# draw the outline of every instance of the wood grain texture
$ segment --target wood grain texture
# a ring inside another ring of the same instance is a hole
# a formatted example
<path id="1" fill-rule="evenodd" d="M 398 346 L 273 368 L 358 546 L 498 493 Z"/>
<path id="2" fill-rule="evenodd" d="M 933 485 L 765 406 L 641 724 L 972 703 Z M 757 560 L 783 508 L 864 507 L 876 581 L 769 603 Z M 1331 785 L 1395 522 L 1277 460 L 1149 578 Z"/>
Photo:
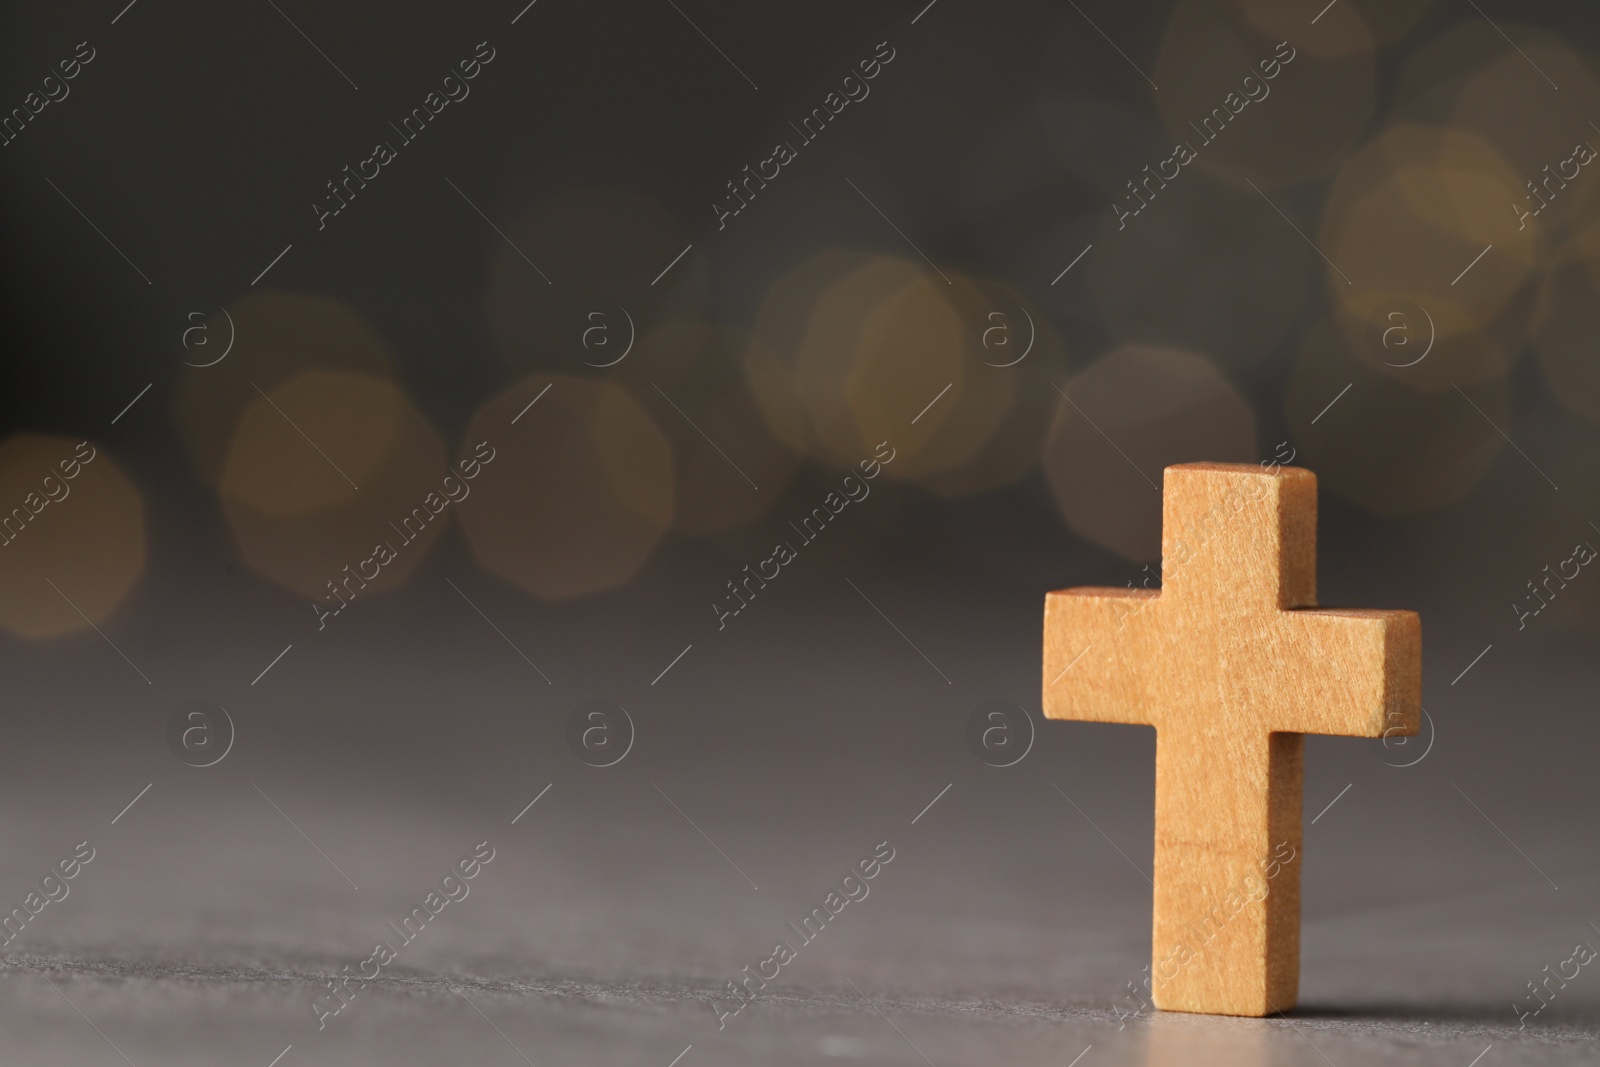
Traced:
<path id="1" fill-rule="evenodd" d="M 1162 589 L 1075 588 L 1047 594 L 1044 613 L 1043 706 L 1047 717 L 1155 726 L 1157 737 L 1152 993 L 1158 1008 L 1258 1017 L 1294 1007 L 1298 990 L 1303 733 L 1372 737 L 1416 734 L 1420 726 L 1420 620 L 1414 612 L 1315 608 L 1316 478 L 1302 468 L 1196 463 L 1164 470 Z"/>

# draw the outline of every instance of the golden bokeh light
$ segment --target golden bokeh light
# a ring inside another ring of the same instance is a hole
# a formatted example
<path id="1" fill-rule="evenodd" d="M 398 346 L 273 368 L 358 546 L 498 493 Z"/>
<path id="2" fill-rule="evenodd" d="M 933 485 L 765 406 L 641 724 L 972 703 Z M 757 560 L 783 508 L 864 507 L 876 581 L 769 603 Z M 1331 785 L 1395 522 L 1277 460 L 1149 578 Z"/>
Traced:
<path id="1" fill-rule="evenodd" d="M 1503 210 L 1528 210 L 1525 224 L 1542 235 L 1562 228 L 1594 201 L 1600 181 L 1587 174 L 1588 164 L 1571 163 L 1574 147 L 1581 143 L 1600 144 L 1591 121 L 1600 111 L 1600 85 L 1592 59 L 1568 48 L 1553 34 L 1508 22 L 1492 26 L 1480 19 L 1464 19 L 1412 55 L 1403 69 L 1397 92 L 1396 116 L 1407 121 L 1446 125 L 1481 136 L 1495 147 L 1516 177 L 1516 194 Z"/>
<path id="2" fill-rule="evenodd" d="M 1038 393 L 1064 363 L 1063 349 L 1046 316 L 1011 287 L 947 270 L 942 276 L 904 258 L 829 250 L 812 257 L 772 286 L 758 315 L 744 363 L 748 382 L 774 434 L 795 447 L 806 448 L 836 467 L 852 467 L 887 440 L 898 456 L 886 473 L 947 496 L 980 491 L 1016 480 L 1034 463 L 1034 443 L 1047 415 Z"/>
<path id="3" fill-rule="evenodd" d="M 1317 241 L 1333 264 L 1324 276 L 1351 350 L 1371 368 L 1422 388 L 1448 389 L 1451 382 L 1483 381 L 1503 375 L 1522 348 L 1535 306 L 1537 244 L 1531 230 L 1519 228 L 1509 205 L 1517 196 L 1516 178 L 1499 153 L 1479 135 L 1450 128 L 1400 122 L 1354 153 L 1342 166 L 1330 194 Z M 1428 360 L 1400 369 L 1410 358 L 1373 342 L 1399 320 L 1390 318 L 1397 310 L 1434 339 L 1434 351 Z"/>
<path id="4" fill-rule="evenodd" d="M 481 406 L 470 421 L 467 441 L 491 440 L 498 451 L 495 470 L 461 508 L 464 533 L 479 564 L 504 580 L 548 601 L 569 599 L 621 586 L 634 576 L 673 522 L 675 495 L 672 444 L 651 416 L 619 386 L 587 378 L 537 375 L 522 380 Z"/>
<path id="5" fill-rule="evenodd" d="M 1594 187 L 1600 184 L 1600 167 L 1572 162 L 1573 150 L 1578 144 L 1600 144 L 1590 116 L 1600 116 L 1600 84 L 1590 63 L 1546 34 L 1522 44 L 1523 54 L 1503 46 L 1494 60 L 1467 78 L 1461 88 L 1451 119 L 1457 127 L 1477 132 L 1497 147 L 1518 178 L 1517 199 L 1531 213 L 1525 223 L 1545 232 L 1571 222 L 1576 210 L 1594 203 Z M 1557 95 L 1539 71 L 1561 86 Z"/>
<path id="6" fill-rule="evenodd" d="M 199 474 L 214 485 L 222 471 L 228 447 L 244 410 L 284 381 L 304 371 L 317 369 L 387 377 L 394 371 L 394 355 L 370 324 L 342 302 L 325 297 L 268 290 L 251 294 L 227 306 L 225 312 L 207 318 L 175 386 L 174 407 L 179 433 Z"/>
<path id="7" fill-rule="evenodd" d="M 1160 559 L 1162 470 L 1170 464 L 1199 461 L 1250 462 L 1258 457 L 1256 418 L 1247 401 L 1206 357 L 1180 350 L 1130 345 L 1115 349 L 1072 378 L 1065 386 L 1044 449 L 1043 465 L 1058 507 L 1068 526 L 1080 536 L 1133 562 L 1154 561 Z"/>
<path id="8" fill-rule="evenodd" d="M 775 436 L 796 450 L 810 452 L 817 448 L 817 436 L 813 430 L 810 415 L 794 383 L 794 367 L 819 300 L 840 281 L 875 261 L 868 253 L 829 248 L 812 256 L 774 282 L 767 291 L 758 310 L 743 364 L 750 388 Z"/>
<path id="9" fill-rule="evenodd" d="M 1301 10 L 1270 0 L 1179 0 L 1169 19 L 1152 76 L 1160 90 L 1153 95 L 1175 144 L 1187 145 L 1195 158 L 1174 165 L 1195 165 L 1244 185 L 1247 179 L 1267 189 L 1319 176 L 1331 170 L 1371 120 L 1376 93 L 1376 64 L 1372 34 L 1365 21 L 1348 5 L 1333 5 L 1312 28 Z"/>
<path id="10" fill-rule="evenodd" d="M 854 376 L 857 347 L 866 319 L 879 304 L 891 298 L 896 291 L 921 277 L 922 268 L 898 257 L 874 256 L 853 271 L 837 279 L 821 293 L 802 332 L 794 359 L 793 382 L 809 418 L 817 453 L 838 467 L 851 467 L 878 442 L 867 443 L 850 410 L 850 385 Z M 940 371 L 956 366 L 947 343 L 934 353 L 928 378 L 941 377 L 940 383 L 922 394 L 921 401 L 907 401 L 902 423 L 908 423 L 945 383 Z"/>
<path id="11" fill-rule="evenodd" d="M 1433 390 L 1413 386 L 1374 368 L 1352 353 L 1340 328 L 1326 320 L 1313 327 L 1302 346 L 1287 395 L 1285 413 L 1303 464 L 1317 471 L 1321 488 L 1382 516 L 1423 513 L 1464 499 L 1478 484 L 1505 444 L 1496 425 L 1510 432 L 1510 395 L 1504 378 L 1491 378 L 1457 388 Z"/>
<path id="12" fill-rule="evenodd" d="M 0 442 L 0 628 L 26 638 L 51 638 L 105 624 L 142 572 L 146 561 L 146 534 L 143 502 L 137 489 L 104 449 L 91 442 L 55 434 L 17 433 Z"/>
<path id="13" fill-rule="evenodd" d="M 245 409 L 233 436 L 218 484 L 225 513 L 241 552 L 253 570 L 333 611 L 362 594 L 391 588 L 404 581 L 447 525 L 455 497 L 473 491 L 446 468 L 445 447 L 433 428 L 395 384 L 382 378 L 339 372 L 309 370 L 282 383 Z"/>
<path id="14" fill-rule="evenodd" d="M 819 349 L 811 339 L 803 350 L 800 379 L 817 413 L 842 411 L 834 433 L 825 438 L 840 466 L 855 464 L 882 442 L 890 442 L 898 457 L 886 474 L 915 482 L 962 465 L 992 438 L 1013 400 L 1013 376 L 978 373 L 969 323 L 980 298 L 966 279 L 953 274 L 951 284 L 920 269 L 902 279 L 868 308 L 863 307 L 842 379 L 820 360 L 806 358 Z"/>
<path id="15" fill-rule="evenodd" d="M 630 193 L 577 188 L 551 197 L 504 227 L 507 241 L 488 236 L 493 241 L 485 308 L 490 335 L 503 362 L 519 375 L 534 369 L 585 374 L 584 365 L 602 368 L 625 348 L 629 340 L 644 336 L 672 315 L 693 317 L 704 283 L 702 263 L 694 251 L 665 271 L 691 240 L 656 199 Z"/>

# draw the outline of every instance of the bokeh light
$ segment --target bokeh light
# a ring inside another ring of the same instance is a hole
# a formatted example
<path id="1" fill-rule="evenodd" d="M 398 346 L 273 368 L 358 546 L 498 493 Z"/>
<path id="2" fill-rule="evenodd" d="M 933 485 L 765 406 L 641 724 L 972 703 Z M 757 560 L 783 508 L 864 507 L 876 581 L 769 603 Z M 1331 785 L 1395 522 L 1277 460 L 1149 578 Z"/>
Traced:
<path id="1" fill-rule="evenodd" d="M 105 624 L 144 570 L 147 555 L 144 505 L 137 489 L 101 445 L 57 434 L 17 433 L 0 442 L 0 628 L 26 638 L 51 638 Z"/>
<path id="2" fill-rule="evenodd" d="M 344 303 L 327 297 L 267 290 L 251 294 L 227 306 L 226 311 L 207 318 L 175 386 L 174 407 L 179 433 L 199 474 L 214 485 L 222 471 L 230 442 L 244 410 L 283 382 L 306 370 L 344 371 L 388 378 L 394 371 L 394 355 L 372 326 Z"/>
<path id="3" fill-rule="evenodd" d="M 478 408 L 469 425 L 466 441 L 490 440 L 497 452 L 495 468 L 461 508 L 463 528 L 472 552 L 483 567 L 512 584 L 547 601 L 569 599 L 624 585 L 639 570 L 673 522 L 675 496 L 672 445 L 651 416 L 619 386 L 587 378 L 537 375 L 522 380 Z"/>
<path id="4" fill-rule="evenodd" d="M 1600 111 L 1600 88 L 1592 58 L 1568 49 L 1554 35 L 1504 20 L 1492 26 L 1480 18 L 1462 20 L 1412 55 L 1404 66 L 1397 90 L 1396 117 L 1408 121 L 1443 124 L 1478 135 L 1494 145 L 1517 177 L 1517 203 L 1540 211 L 1527 224 L 1544 234 L 1564 227 L 1586 206 L 1592 206 L 1595 182 L 1582 179 L 1556 180 L 1540 191 L 1549 206 L 1529 199 L 1528 181 L 1543 182 L 1571 153 L 1577 143 L 1597 141 L 1592 121 Z"/>
<path id="5" fill-rule="evenodd" d="M 1448 389 L 1451 382 L 1481 381 L 1502 375 L 1523 347 L 1535 306 L 1537 244 L 1530 229 L 1520 229 L 1509 205 L 1518 198 L 1516 177 L 1499 153 L 1479 135 L 1450 128 L 1400 122 L 1351 155 L 1335 179 L 1317 241 L 1332 262 L 1326 274 L 1326 289 L 1340 311 L 1350 348 L 1374 370 L 1397 375 L 1413 386 Z M 1388 317 L 1397 310 L 1427 324 L 1435 348 L 1430 358 L 1400 371 L 1394 365 L 1410 361 L 1372 341 L 1395 322 Z"/>
<path id="6" fill-rule="evenodd" d="M 1046 315 L 1010 286 L 945 270 L 942 276 L 909 259 L 830 250 L 811 257 L 772 286 L 761 307 L 746 354 L 745 374 L 774 435 L 839 467 L 852 467 L 887 440 L 898 457 L 884 473 L 948 496 L 980 491 L 1015 480 L 1030 468 L 1048 407 L 1039 401 L 1040 391 L 1065 362 L 1062 346 Z"/>
<path id="7" fill-rule="evenodd" d="M 254 571 L 335 611 L 348 598 L 397 586 L 413 571 L 449 521 L 454 506 L 447 495 L 445 449 L 435 430 L 392 381 L 345 372 L 307 371 L 270 390 L 246 408 L 234 434 L 219 481 L 224 511 L 242 554 Z"/>
<path id="8" fill-rule="evenodd" d="M 816 425 L 831 428 L 824 440 L 840 466 L 853 465 L 886 440 L 897 452 L 896 462 L 884 470 L 892 477 L 916 481 L 965 463 L 995 433 L 1013 398 L 1013 378 L 1003 375 L 978 375 L 964 303 L 973 310 L 981 300 L 965 278 L 953 275 L 950 282 L 906 264 L 885 265 L 878 277 L 895 279 L 870 306 L 855 305 L 847 297 L 835 322 L 819 321 L 835 306 L 832 299 L 853 288 L 847 279 L 823 300 L 802 354 L 798 378 L 811 404 Z M 837 327 L 853 332 L 841 366 L 826 351 Z"/>
<path id="9" fill-rule="evenodd" d="M 1170 464 L 1196 461 L 1249 462 L 1258 458 L 1256 419 L 1248 403 L 1206 357 L 1182 350 L 1125 345 L 1100 358 L 1064 386 L 1044 450 L 1044 469 L 1059 509 L 1068 526 L 1080 536 L 1134 562 L 1160 559 L 1162 470 Z"/>
<path id="10" fill-rule="evenodd" d="M 818 437 L 812 426 L 811 416 L 794 382 L 794 369 L 811 320 L 823 295 L 843 278 L 851 276 L 875 260 L 869 253 L 829 248 L 812 255 L 780 277 L 769 287 L 758 309 L 745 359 L 746 380 L 774 434 L 797 450 L 812 452 L 818 447 Z"/>

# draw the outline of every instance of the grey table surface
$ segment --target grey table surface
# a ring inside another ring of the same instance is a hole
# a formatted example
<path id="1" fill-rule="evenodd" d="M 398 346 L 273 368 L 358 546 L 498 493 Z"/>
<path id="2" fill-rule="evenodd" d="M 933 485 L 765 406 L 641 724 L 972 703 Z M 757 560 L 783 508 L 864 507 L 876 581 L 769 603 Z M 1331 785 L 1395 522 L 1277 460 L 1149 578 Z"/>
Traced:
<path id="1" fill-rule="evenodd" d="M 1287 1017 L 1252 1020 L 1142 1012 L 1128 992 L 1148 961 L 1154 732 L 1126 727 L 1040 721 L 1034 750 L 1011 768 L 981 764 L 963 739 L 971 710 L 989 696 L 1036 704 L 1037 623 L 1028 592 L 965 590 L 962 611 L 940 611 L 943 590 L 890 569 L 874 585 L 917 634 L 911 648 L 839 582 L 776 593 L 765 622 L 699 639 L 681 661 L 648 607 L 622 625 L 615 602 L 570 609 L 553 627 L 483 580 L 464 587 L 503 631 L 498 636 L 434 575 L 335 632 L 303 638 L 303 621 L 263 592 L 253 638 L 207 624 L 203 609 L 182 626 L 109 633 L 154 681 L 145 687 L 95 634 L 14 663 L 4 697 L 9 734 L 0 777 L 0 886 L 9 907 L 80 840 L 96 855 L 3 951 L 0 1062 L 24 1064 L 670 1064 L 859 1062 L 957 1064 L 1580 1064 L 1600 1056 L 1600 980 L 1583 971 L 1521 1026 L 1514 1005 L 1581 940 L 1600 945 L 1592 723 L 1556 727 L 1530 709 L 1592 703 L 1594 665 L 1580 648 L 1490 657 L 1451 687 L 1472 640 L 1429 630 L 1427 697 L 1435 731 L 1403 755 L 1366 740 L 1307 740 L 1301 1005 Z M 453 863 L 487 840 L 495 858 L 335 1016 L 318 1016 L 330 978 L 353 971 Z M 873 881 L 736 1016 L 723 984 L 759 963 L 856 863 L 886 841 L 895 853 Z M 198 691 L 228 707 L 238 738 L 218 765 L 194 769 L 171 756 L 163 732 L 172 707 Z M 572 707 L 600 694 L 630 709 L 637 737 L 623 761 L 601 769 L 578 762 L 564 740 Z M 302 640 L 254 686 L 276 628 Z M 643 589 L 629 604 L 670 601 L 667 589 Z"/>

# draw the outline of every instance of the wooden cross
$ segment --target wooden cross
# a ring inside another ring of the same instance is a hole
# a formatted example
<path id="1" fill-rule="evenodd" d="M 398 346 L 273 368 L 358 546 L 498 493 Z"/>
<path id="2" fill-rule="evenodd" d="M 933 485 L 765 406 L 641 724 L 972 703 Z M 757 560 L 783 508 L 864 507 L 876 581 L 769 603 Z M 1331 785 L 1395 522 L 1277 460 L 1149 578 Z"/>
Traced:
<path id="1" fill-rule="evenodd" d="M 1310 733 L 1371 737 L 1415 734 L 1420 726 L 1420 620 L 1414 612 L 1315 608 L 1316 478 L 1308 469 L 1197 462 L 1165 468 L 1161 589 L 1077 588 L 1048 593 L 1044 611 L 1043 708 L 1047 717 L 1148 725 L 1157 727 L 1152 994 L 1157 1008 L 1258 1017 L 1294 1007 L 1298 989 L 1303 734 Z"/>

